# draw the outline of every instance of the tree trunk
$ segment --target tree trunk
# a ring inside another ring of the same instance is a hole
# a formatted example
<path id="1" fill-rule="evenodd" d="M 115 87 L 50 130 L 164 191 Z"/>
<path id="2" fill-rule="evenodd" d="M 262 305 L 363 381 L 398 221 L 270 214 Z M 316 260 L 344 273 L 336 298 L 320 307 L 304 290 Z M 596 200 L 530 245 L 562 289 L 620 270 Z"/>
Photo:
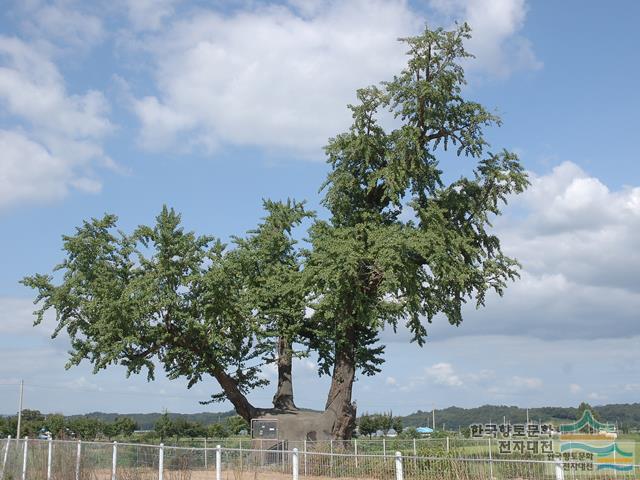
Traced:
<path id="1" fill-rule="evenodd" d="M 288 338 L 280 336 L 278 340 L 278 358 L 277 362 L 278 372 L 278 384 L 276 393 L 273 398 L 273 405 L 275 409 L 282 410 L 298 410 L 294 402 L 292 378 L 292 343 L 286 339 Z"/>
<path id="2" fill-rule="evenodd" d="M 228 399 L 233 405 L 237 413 L 248 422 L 251 423 L 251 419 L 252 419 L 259 415 L 261 411 L 252 405 L 238 387 L 236 381 L 225 372 L 224 370 L 215 368 L 212 373 L 225 393 Z"/>
<path id="3" fill-rule="evenodd" d="M 340 439 L 350 439 L 356 426 L 356 407 L 352 400 L 352 390 L 355 377 L 356 368 L 355 361 L 355 333 L 353 327 L 348 329 L 346 341 L 336 348 L 335 363 L 332 377 L 332 381 L 325 408 L 326 412 L 333 420 L 333 424 L 331 431 L 333 438 Z"/>

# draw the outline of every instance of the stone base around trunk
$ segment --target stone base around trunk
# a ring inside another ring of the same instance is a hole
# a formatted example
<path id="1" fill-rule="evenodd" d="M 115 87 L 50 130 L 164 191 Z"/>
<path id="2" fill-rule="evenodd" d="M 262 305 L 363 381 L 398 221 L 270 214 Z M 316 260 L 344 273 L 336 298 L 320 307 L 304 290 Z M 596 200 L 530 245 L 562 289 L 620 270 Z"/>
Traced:
<path id="1" fill-rule="evenodd" d="M 332 432 L 333 426 L 336 420 L 336 416 L 334 412 L 330 410 L 322 412 L 318 411 L 300 410 L 288 411 L 268 413 L 253 419 L 253 421 L 277 421 L 277 440 L 282 441 L 298 441 L 305 440 L 309 441 L 328 440 L 332 438 Z M 252 432 L 252 439 L 260 439 L 256 432 Z"/>

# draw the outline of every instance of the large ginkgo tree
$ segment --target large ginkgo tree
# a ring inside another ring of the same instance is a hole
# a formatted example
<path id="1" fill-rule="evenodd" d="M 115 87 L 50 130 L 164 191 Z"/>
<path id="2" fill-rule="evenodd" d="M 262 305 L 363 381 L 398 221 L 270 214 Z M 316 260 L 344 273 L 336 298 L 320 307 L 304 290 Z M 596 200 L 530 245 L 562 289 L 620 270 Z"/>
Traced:
<path id="1" fill-rule="evenodd" d="M 408 50 L 407 66 L 392 79 L 357 91 L 357 104 L 349 105 L 353 119 L 350 129 L 330 139 L 325 149 L 330 172 L 322 186 L 322 205 L 328 212 L 321 221 L 299 201 L 264 201 L 265 217 L 255 229 L 225 245 L 215 238 L 184 231 L 178 214 L 165 206 L 152 226 L 142 226 L 129 233 L 118 230 L 114 214 L 86 221 L 71 235 L 64 237 L 65 258 L 52 275 L 33 275 L 22 282 L 37 291 L 37 324 L 48 310 L 55 311 L 57 324 L 54 336 L 64 329 L 72 341 L 68 367 L 87 359 L 97 371 L 118 363 L 130 374 L 146 373 L 151 380 L 159 364 L 170 378 L 187 378 L 189 385 L 213 379 L 219 384 L 211 400 L 228 400 L 246 421 L 268 413 L 296 412 L 291 364 L 297 356 L 314 355 L 320 374 L 332 377 L 322 418 L 325 432 L 335 438 L 349 438 L 355 426 L 356 409 L 351 396 L 357 374 L 375 375 L 384 361 L 384 347 L 378 339 L 383 328 L 406 327 L 417 345 L 424 345 L 428 324 L 439 313 L 458 326 L 467 301 L 481 307 L 489 290 L 501 294 L 509 281 L 517 277 L 518 262 L 504 255 L 490 223 L 511 195 L 521 193 L 529 183 L 517 156 L 505 150 L 491 151 L 483 132 L 501 121 L 481 105 L 463 97 L 465 52 L 464 43 L 470 36 L 467 24 L 449 31 L 427 29 L 419 36 L 402 39 Z M 272 407 L 254 407 L 247 393 L 268 383 L 261 371 L 271 363 L 279 373 Z M 444 152 L 449 163 L 457 157 L 472 173 L 447 182 L 441 169 Z M 296 232 L 309 225 L 304 246 L 296 242 Z"/>

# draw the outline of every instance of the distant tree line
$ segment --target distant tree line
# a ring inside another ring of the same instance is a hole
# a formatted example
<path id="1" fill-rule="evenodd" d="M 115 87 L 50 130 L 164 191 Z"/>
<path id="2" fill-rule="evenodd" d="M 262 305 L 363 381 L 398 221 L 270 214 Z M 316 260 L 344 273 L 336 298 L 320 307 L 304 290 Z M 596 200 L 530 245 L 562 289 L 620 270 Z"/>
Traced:
<path id="1" fill-rule="evenodd" d="M 101 439 L 110 440 L 120 438 L 131 440 L 135 431 L 140 429 L 138 423 L 132 418 L 128 416 L 103 415 L 91 416 L 65 416 L 61 414 L 44 414 L 37 410 L 22 410 L 21 437 L 27 436 L 31 438 L 49 434 L 56 439 L 75 439 L 88 440 Z M 246 421 L 237 415 L 230 416 L 226 415 L 217 417 L 218 422 L 207 425 L 197 421 L 187 420 L 184 415 L 170 414 L 166 412 L 162 414 L 155 414 L 156 421 L 148 431 L 142 432 L 138 439 L 151 441 L 157 439 L 161 441 L 174 439 L 178 441 L 185 438 L 223 438 L 233 435 L 248 434 L 250 428 Z M 5 437 L 9 435 L 16 437 L 18 420 L 17 415 L 6 417 L 0 416 L 0 436 Z"/>
<path id="2" fill-rule="evenodd" d="M 112 422 L 106 422 L 95 418 L 83 417 L 69 418 L 59 414 L 43 414 L 38 410 L 24 409 L 22 413 L 20 437 L 26 436 L 34 438 L 41 434 L 49 433 L 54 438 L 58 439 L 73 438 L 91 440 L 98 438 L 105 438 L 110 440 L 117 437 L 130 437 L 138 427 L 135 421 L 127 417 L 116 417 Z M 0 435 L 4 437 L 10 435 L 16 437 L 18 419 L 17 415 L 9 417 L 0 417 Z"/>
<path id="3" fill-rule="evenodd" d="M 248 423 L 241 417 L 237 415 L 229 417 L 222 423 L 215 423 L 208 425 L 204 425 L 198 422 L 187 420 L 183 418 L 172 419 L 168 412 L 164 412 L 156 422 L 154 426 L 154 431 L 157 437 L 162 441 L 166 439 L 173 438 L 178 442 L 180 438 L 224 438 L 233 435 L 248 434 L 250 429 Z"/>
<path id="4" fill-rule="evenodd" d="M 71 415 L 66 418 L 72 419 L 86 417 L 94 418 L 106 422 L 113 422 L 117 417 L 125 416 L 134 420 L 138 425 L 140 430 L 146 431 L 150 431 L 154 430 L 156 422 L 165 414 L 163 412 L 143 413 L 117 413 L 95 412 L 79 415 Z M 190 422 L 198 423 L 206 426 L 217 423 L 224 423 L 227 419 L 236 415 L 235 411 L 231 410 L 224 412 L 211 412 L 183 413 L 169 412 L 168 417 L 175 421 L 184 420 Z"/>
<path id="5" fill-rule="evenodd" d="M 194 414 L 158 413 L 122 415 L 98 412 L 85 415 L 64 416 L 59 414 L 43 414 L 37 410 L 23 410 L 21 436 L 36 437 L 43 428 L 57 438 L 75 438 L 91 440 L 97 438 L 111 439 L 131 436 L 136 429 L 147 430 L 143 439 L 154 440 L 177 440 L 187 438 L 222 438 L 243 433 L 250 433 L 250 425 L 232 411 L 221 413 L 206 412 Z M 545 407 L 529 409 L 529 420 L 558 424 L 568 423 L 580 418 L 583 410 L 588 408 L 599 421 L 616 424 L 621 432 L 640 431 L 640 403 L 592 406 L 584 402 L 577 407 Z M 513 406 L 498 406 L 487 405 L 468 409 L 453 407 L 436 411 L 436 437 L 441 430 L 455 431 L 459 429 L 464 433 L 472 423 L 500 422 L 525 423 L 527 414 L 526 409 Z M 406 437 L 416 436 L 415 427 L 432 426 L 432 411 L 419 411 L 406 416 L 395 416 L 391 413 L 366 413 L 358 418 L 359 435 L 370 436 L 380 430 L 385 434 L 392 428 Z M 17 416 L 6 417 L 0 416 L 0 436 L 16 436 Z"/>

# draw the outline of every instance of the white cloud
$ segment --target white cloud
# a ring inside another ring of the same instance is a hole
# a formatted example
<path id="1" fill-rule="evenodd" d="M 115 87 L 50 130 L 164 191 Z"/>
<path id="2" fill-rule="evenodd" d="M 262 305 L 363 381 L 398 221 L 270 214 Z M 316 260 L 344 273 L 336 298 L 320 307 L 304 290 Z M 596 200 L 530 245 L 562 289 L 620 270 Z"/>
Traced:
<path id="1" fill-rule="evenodd" d="M 542 64 L 536 57 L 530 42 L 520 34 L 524 24 L 528 8 L 525 0 L 433 0 L 429 2 L 436 11 L 448 18 L 467 22 L 471 25 L 473 37 L 467 42 L 467 49 L 478 59 L 469 63 L 472 69 L 479 70 L 490 75 L 507 76 L 516 70 L 541 68 Z"/>
<path id="2" fill-rule="evenodd" d="M 404 48 L 395 40 L 398 36 L 417 31 L 418 20 L 403 2 L 377 2 L 373 5 L 353 1 L 331 4 L 308 20 L 283 7 L 265 7 L 252 11 L 243 11 L 227 16 L 212 11 L 203 12 L 178 22 L 155 46 L 158 63 L 157 80 L 162 96 L 142 98 L 134 107 L 143 125 L 142 141 L 146 147 L 163 146 L 168 133 L 189 133 L 192 138 L 243 145 L 252 145 L 300 150 L 320 147 L 332 135 L 348 124 L 349 118 L 345 105 L 352 100 L 356 88 L 380 81 L 401 66 Z"/>
<path id="3" fill-rule="evenodd" d="M 64 353 L 50 347 L 28 348 L 18 349 L 0 349 L 0 374 L 6 377 L 11 376 L 19 375 L 23 378 L 28 377 L 44 372 L 51 373 L 54 365 L 59 369 L 63 369 L 64 361 Z M 19 364 L 19 368 L 15 367 Z"/>
<path id="4" fill-rule="evenodd" d="M 395 377 L 389 376 L 385 378 L 385 383 L 390 386 L 394 386 L 397 385 L 397 380 Z"/>
<path id="5" fill-rule="evenodd" d="M 329 138 L 347 127 L 350 119 L 346 104 L 354 101 L 355 89 L 387 79 L 404 67 L 406 47 L 395 40 L 400 37 L 417 33 L 423 28 L 425 18 L 404 1 L 381 1 L 350 0 L 341 2 L 294 1 L 288 6 L 255 6 L 226 14 L 201 9 L 190 15 L 177 19 L 149 45 L 157 61 L 155 74 L 159 94 L 142 96 L 132 103 L 142 125 L 140 143 L 148 149 L 164 149 L 171 143 L 182 147 L 197 144 L 209 150 L 221 144 L 228 144 L 283 149 L 295 154 L 316 154 Z M 482 47 L 476 63 L 492 70 L 511 61 L 505 51 L 524 22 L 525 9 L 522 1 L 511 1 L 491 8 L 488 17 L 485 5 L 463 2 L 456 5 L 456 12 L 477 19 L 476 41 Z"/>
<path id="6" fill-rule="evenodd" d="M 602 401 L 608 400 L 606 399 L 609 398 L 605 395 L 596 392 L 591 392 L 587 396 L 589 400 Z"/>
<path id="7" fill-rule="evenodd" d="M 538 378 L 532 377 L 513 376 L 511 380 L 511 384 L 516 387 L 528 389 L 537 389 L 542 388 L 543 384 L 542 380 Z"/>
<path id="8" fill-rule="evenodd" d="M 582 391 L 582 387 L 578 384 L 577 384 L 574 383 L 569 385 L 569 391 L 573 394 L 578 394 Z"/>
<path id="9" fill-rule="evenodd" d="M 42 47 L 52 48 L 54 50 L 70 50 L 77 55 L 79 51 L 86 51 L 91 47 L 103 40 L 106 34 L 101 19 L 97 16 L 81 11 L 83 4 L 73 4 L 67 1 L 56 1 L 48 3 L 35 2 L 23 5 L 25 21 L 23 23 L 23 28 L 26 33 L 44 43 Z"/>
<path id="10" fill-rule="evenodd" d="M 41 145 L 30 140 L 19 132 L 0 130 L 0 150 L 3 154 L 0 158 L 0 206 L 6 206 L 19 203 L 23 201 L 42 200 L 49 200 L 61 198 L 67 193 L 71 173 L 65 162 L 53 156 Z"/>
<path id="11" fill-rule="evenodd" d="M 0 97 L 7 113 L 26 120 L 35 127 L 51 133 L 80 138 L 93 138 L 102 136 L 110 131 L 111 125 L 106 117 L 108 107 L 105 97 L 98 91 L 89 91 L 83 95 L 70 95 L 65 91 L 64 80 L 55 65 L 44 55 L 30 45 L 16 38 L 0 37 L 0 56 L 3 68 L 0 72 Z"/>
<path id="12" fill-rule="evenodd" d="M 104 391 L 104 389 L 98 384 L 89 380 L 84 376 L 79 377 L 62 383 L 61 386 L 73 391 Z"/>
<path id="13" fill-rule="evenodd" d="M 157 30 L 163 26 L 163 22 L 174 13 L 174 5 L 180 0 L 123 0 L 123 4 L 127 11 L 129 21 L 135 30 L 144 31 L 148 31 Z"/>
<path id="14" fill-rule="evenodd" d="M 308 359 L 305 359 L 301 361 L 301 362 L 304 369 L 310 372 L 316 372 L 318 368 L 318 364 L 314 361 L 312 361 Z"/>
<path id="15" fill-rule="evenodd" d="M 463 381 L 461 379 L 455 372 L 451 363 L 444 363 L 435 364 L 425 369 L 425 372 L 428 378 L 432 379 L 435 383 L 452 387 L 458 387 L 463 385 Z"/>
<path id="16" fill-rule="evenodd" d="M 108 105 L 104 96 L 98 91 L 89 91 L 81 95 L 74 95 L 67 93 L 64 80 L 54 63 L 45 55 L 31 45 L 17 38 L 0 36 L 0 110 L 13 121 L 15 128 L 0 131 L 4 155 L 0 159 L 0 209 L 26 202 L 59 199 L 71 189 L 92 192 L 100 191 L 100 184 L 91 173 L 94 164 L 111 165 L 112 161 L 104 154 L 101 145 L 102 138 L 113 129 L 107 117 Z"/>
<path id="17" fill-rule="evenodd" d="M 51 324 L 34 328 L 33 325 L 34 319 L 33 312 L 36 308 L 31 300 L 22 298 L 0 297 L 0 336 L 5 337 L 11 335 L 38 335 L 50 336 L 53 328 Z"/>

